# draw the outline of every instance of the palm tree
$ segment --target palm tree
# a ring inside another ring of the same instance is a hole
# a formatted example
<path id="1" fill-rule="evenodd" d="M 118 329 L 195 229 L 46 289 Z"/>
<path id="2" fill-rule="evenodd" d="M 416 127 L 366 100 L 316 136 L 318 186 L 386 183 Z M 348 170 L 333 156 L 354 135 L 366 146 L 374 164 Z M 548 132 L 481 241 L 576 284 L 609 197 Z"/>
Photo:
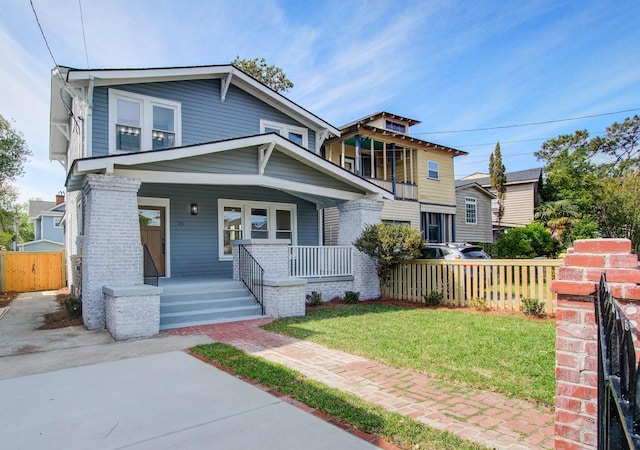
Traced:
<path id="1" fill-rule="evenodd" d="M 561 241 L 562 237 L 566 230 L 577 222 L 580 217 L 578 209 L 570 200 L 565 199 L 561 200 L 544 202 L 535 209 L 535 219 L 544 224 L 556 241 Z"/>

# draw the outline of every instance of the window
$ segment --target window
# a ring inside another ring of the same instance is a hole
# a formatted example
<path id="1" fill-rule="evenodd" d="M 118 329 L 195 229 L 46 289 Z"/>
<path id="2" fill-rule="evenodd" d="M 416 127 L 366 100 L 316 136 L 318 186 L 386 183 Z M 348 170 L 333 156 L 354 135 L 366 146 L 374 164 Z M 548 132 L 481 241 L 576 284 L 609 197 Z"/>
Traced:
<path id="1" fill-rule="evenodd" d="M 232 248 L 231 241 L 245 238 L 256 239 L 289 239 L 292 244 L 296 244 L 296 204 L 288 204 L 261 202 L 247 202 L 238 200 L 218 199 L 219 230 L 219 259 L 224 260 L 232 260 Z M 248 235 L 243 236 L 243 230 L 247 230 Z"/>
<path id="2" fill-rule="evenodd" d="M 466 224 L 477 224 L 477 199 L 470 197 L 465 197 L 465 212 Z"/>
<path id="3" fill-rule="evenodd" d="M 62 223 L 61 225 L 62 219 L 62 217 L 54 217 L 54 227 L 57 228 L 62 228 Z"/>
<path id="4" fill-rule="evenodd" d="M 439 163 L 434 161 L 428 161 L 428 178 L 434 180 L 439 180 Z"/>
<path id="5" fill-rule="evenodd" d="M 406 133 L 406 126 L 403 124 L 386 120 L 385 124 L 385 128 L 389 130 L 401 133 Z"/>
<path id="6" fill-rule="evenodd" d="M 344 159 L 344 169 L 345 169 L 353 173 L 355 173 L 355 160 L 354 158 L 346 157 Z"/>
<path id="7" fill-rule="evenodd" d="M 308 148 L 308 131 L 306 128 L 285 124 L 275 122 L 271 122 L 264 120 L 260 120 L 260 133 L 270 133 L 274 132 L 305 148 Z"/>
<path id="8" fill-rule="evenodd" d="M 181 145 L 181 107 L 180 103 L 113 89 L 109 89 L 109 153 L 144 151 L 173 147 Z"/>

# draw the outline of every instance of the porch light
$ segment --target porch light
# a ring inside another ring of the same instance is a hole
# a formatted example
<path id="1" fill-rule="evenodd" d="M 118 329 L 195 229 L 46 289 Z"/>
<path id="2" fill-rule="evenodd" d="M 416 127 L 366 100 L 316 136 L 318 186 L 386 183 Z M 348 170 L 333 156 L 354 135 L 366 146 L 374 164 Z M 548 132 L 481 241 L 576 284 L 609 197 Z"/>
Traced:
<path id="1" fill-rule="evenodd" d="M 192 203 L 190 207 L 190 211 L 191 215 L 198 215 L 198 205 L 196 203 Z"/>

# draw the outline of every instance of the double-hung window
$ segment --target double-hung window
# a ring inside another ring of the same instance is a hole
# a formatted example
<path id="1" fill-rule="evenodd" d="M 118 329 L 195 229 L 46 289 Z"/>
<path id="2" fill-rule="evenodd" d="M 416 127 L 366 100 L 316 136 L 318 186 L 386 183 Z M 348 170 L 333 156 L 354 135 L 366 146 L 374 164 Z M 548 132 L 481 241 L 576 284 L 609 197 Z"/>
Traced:
<path id="1" fill-rule="evenodd" d="M 286 124 L 268 121 L 260 119 L 260 133 L 269 133 L 274 132 L 305 148 L 308 148 L 308 130 L 305 128 Z"/>
<path id="2" fill-rule="evenodd" d="M 477 224 L 477 199 L 472 197 L 465 197 L 465 214 L 466 224 Z"/>
<path id="3" fill-rule="evenodd" d="M 428 179 L 437 180 L 439 180 L 439 163 L 435 161 L 428 161 Z"/>
<path id="4" fill-rule="evenodd" d="M 243 201 L 239 200 L 219 199 L 218 204 L 219 230 L 219 259 L 224 260 L 232 260 L 232 248 L 231 241 L 239 239 L 285 239 L 296 245 L 296 214 L 297 208 L 295 204 Z"/>
<path id="5" fill-rule="evenodd" d="M 167 148 L 181 145 L 181 104 L 177 102 L 128 92 L 109 88 L 109 153 L 134 152 Z"/>

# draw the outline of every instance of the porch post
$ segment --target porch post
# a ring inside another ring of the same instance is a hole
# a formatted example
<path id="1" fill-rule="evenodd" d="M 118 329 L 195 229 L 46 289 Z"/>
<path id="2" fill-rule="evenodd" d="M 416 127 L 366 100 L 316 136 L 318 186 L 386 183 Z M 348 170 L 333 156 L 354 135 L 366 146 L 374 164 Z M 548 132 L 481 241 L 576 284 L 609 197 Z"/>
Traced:
<path id="1" fill-rule="evenodd" d="M 337 245 L 351 245 L 359 237 L 366 226 L 379 223 L 381 219 L 382 201 L 366 199 L 358 199 L 342 203 L 338 207 L 340 213 L 338 237 Z M 366 254 L 354 249 L 353 272 L 354 270 L 353 291 L 360 292 L 361 300 L 368 300 L 380 297 L 380 287 L 373 260 Z"/>
<path id="2" fill-rule="evenodd" d="M 137 192 L 142 182 L 138 179 L 107 175 L 87 174 L 84 180 L 84 233 L 82 255 L 82 287 L 83 321 L 88 330 L 105 329 L 105 302 L 103 292 L 103 285 L 143 285 L 143 262 L 137 200 Z"/>

